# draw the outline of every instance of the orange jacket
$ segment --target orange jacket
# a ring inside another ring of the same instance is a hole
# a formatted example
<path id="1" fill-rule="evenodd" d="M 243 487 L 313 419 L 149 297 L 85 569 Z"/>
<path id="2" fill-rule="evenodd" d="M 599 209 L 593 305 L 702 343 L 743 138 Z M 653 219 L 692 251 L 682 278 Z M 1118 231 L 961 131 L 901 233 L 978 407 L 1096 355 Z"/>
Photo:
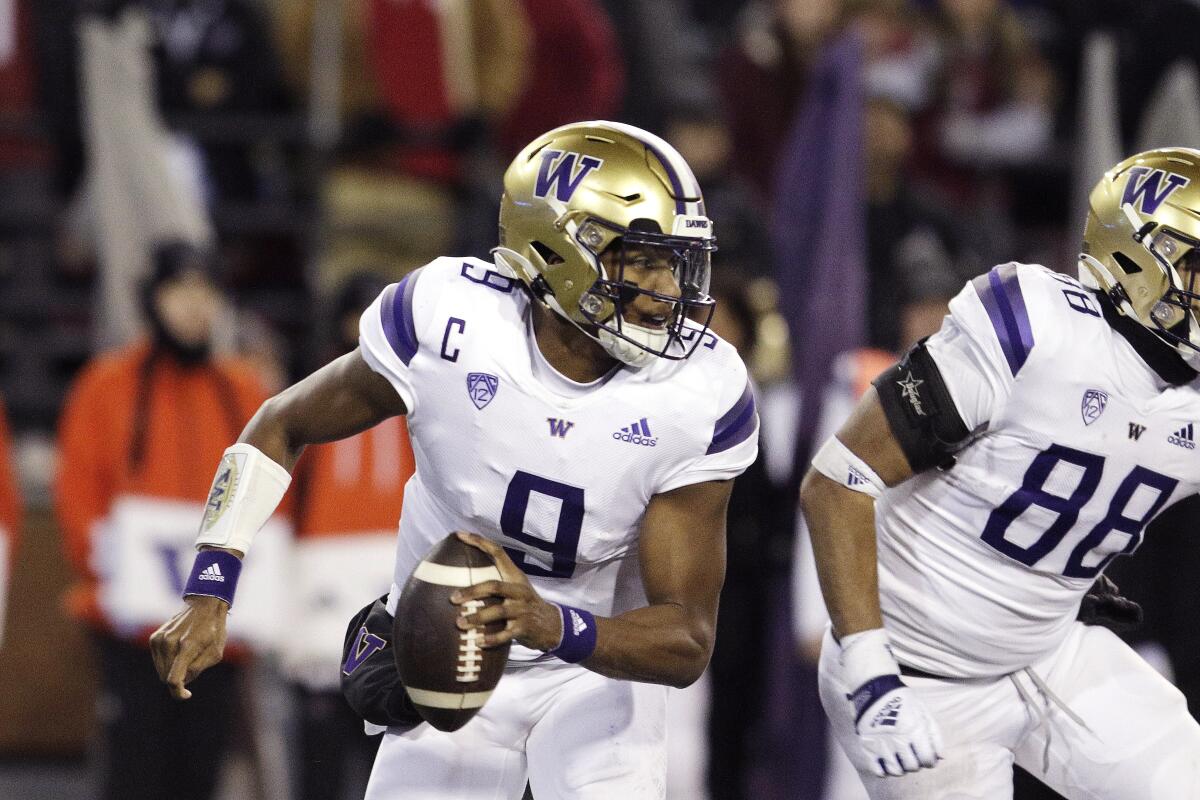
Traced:
<path id="1" fill-rule="evenodd" d="M 10 448 L 9 435 L 3 405 L 0 402 L 0 524 L 9 534 L 9 561 L 15 563 L 15 550 L 19 540 L 22 514 L 21 499 L 9 459 Z"/>
<path id="2" fill-rule="evenodd" d="M 404 486 L 414 471 L 414 460 L 404 418 L 397 417 L 387 420 L 375 427 L 348 439 L 306 448 L 298 466 L 291 490 L 295 501 L 297 539 L 372 531 L 395 530 L 399 519 Z"/>
<path id="3" fill-rule="evenodd" d="M 129 494 L 204 502 L 223 451 L 233 443 L 266 396 L 253 372 L 239 361 L 221 360 L 186 368 L 167 355 L 154 355 L 148 343 L 143 342 L 94 359 L 86 366 L 69 391 L 59 425 L 59 466 L 55 484 L 56 511 L 62 530 L 66 554 L 79 581 L 66 595 L 67 610 L 74 616 L 100 628 L 108 628 L 96 598 L 96 579 L 91 567 L 92 525 L 108 515 L 113 500 Z"/>

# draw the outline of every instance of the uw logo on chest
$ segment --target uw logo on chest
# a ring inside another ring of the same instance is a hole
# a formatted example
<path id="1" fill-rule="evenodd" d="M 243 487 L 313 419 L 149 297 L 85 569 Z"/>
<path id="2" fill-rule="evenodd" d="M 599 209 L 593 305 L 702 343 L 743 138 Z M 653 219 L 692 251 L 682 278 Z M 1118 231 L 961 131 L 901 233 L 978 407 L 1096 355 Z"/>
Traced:
<path id="1" fill-rule="evenodd" d="M 1128 422 L 1129 429 L 1128 436 L 1131 440 L 1137 441 L 1140 440 L 1140 436 L 1145 432 L 1147 426 L 1134 422 Z"/>
<path id="2" fill-rule="evenodd" d="M 547 418 L 548 423 L 551 436 L 561 438 L 565 438 L 568 433 L 575 423 L 564 419 L 552 418 Z"/>

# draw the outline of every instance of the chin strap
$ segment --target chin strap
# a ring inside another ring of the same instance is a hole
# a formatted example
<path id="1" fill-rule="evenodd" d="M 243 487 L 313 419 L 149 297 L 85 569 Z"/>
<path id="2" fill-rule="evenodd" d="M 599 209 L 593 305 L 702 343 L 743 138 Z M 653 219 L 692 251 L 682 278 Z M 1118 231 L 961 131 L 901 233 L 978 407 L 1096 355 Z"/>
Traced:
<path id="1" fill-rule="evenodd" d="M 551 293 L 537 299 L 559 316 L 569 322 L 590 338 L 598 342 L 605 351 L 614 358 L 630 367 L 644 367 L 668 346 L 670 334 L 664 330 L 655 330 L 624 322 L 620 332 L 631 341 L 622 338 L 604 326 L 598 326 L 595 332 L 586 329 L 568 315 Z M 503 247 L 492 249 L 493 260 L 500 273 L 520 280 L 528 285 L 536 274 L 528 260 L 516 251 Z"/>
<path id="2" fill-rule="evenodd" d="M 599 329 L 597 338 L 602 347 L 613 357 L 632 367 L 643 367 L 650 363 L 661 352 L 666 348 L 669 342 L 669 333 L 664 330 L 654 330 L 624 322 L 621 333 L 638 344 L 623 339 L 604 327 Z"/>
<path id="3" fill-rule="evenodd" d="M 1078 275 L 1080 282 L 1089 288 L 1098 289 L 1106 294 L 1120 313 L 1136 321 L 1140 321 L 1127 296 L 1123 291 L 1115 291 L 1121 286 L 1119 282 L 1101 262 L 1087 254 L 1080 254 Z"/>

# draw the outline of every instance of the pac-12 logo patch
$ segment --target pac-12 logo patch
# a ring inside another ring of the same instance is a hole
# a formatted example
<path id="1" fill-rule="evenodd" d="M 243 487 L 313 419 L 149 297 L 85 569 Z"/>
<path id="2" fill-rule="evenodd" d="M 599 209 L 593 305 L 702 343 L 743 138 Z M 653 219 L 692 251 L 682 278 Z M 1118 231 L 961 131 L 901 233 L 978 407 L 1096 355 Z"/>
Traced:
<path id="1" fill-rule="evenodd" d="M 1108 395 L 1102 391 L 1093 389 L 1089 389 L 1084 392 L 1081 404 L 1081 415 L 1085 425 L 1090 425 L 1096 421 L 1105 410 L 1108 400 Z"/>
<path id="2" fill-rule="evenodd" d="M 498 391 L 498 377 L 487 373 L 472 372 L 467 375 L 467 387 L 470 398 L 478 409 L 482 409 L 490 403 Z"/>

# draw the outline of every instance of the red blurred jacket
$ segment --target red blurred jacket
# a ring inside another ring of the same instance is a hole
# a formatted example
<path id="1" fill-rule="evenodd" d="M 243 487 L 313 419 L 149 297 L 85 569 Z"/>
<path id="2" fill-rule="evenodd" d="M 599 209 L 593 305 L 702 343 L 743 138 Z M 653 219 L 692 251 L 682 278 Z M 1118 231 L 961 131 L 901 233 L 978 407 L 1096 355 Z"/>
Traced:
<path id="1" fill-rule="evenodd" d="M 15 562 L 14 554 L 19 541 L 22 515 L 22 503 L 15 477 L 10 463 L 10 439 L 3 405 L 0 401 L 0 526 L 7 532 L 9 539 L 9 555 L 10 565 Z"/>
<path id="2" fill-rule="evenodd" d="M 194 367 L 184 367 L 166 355 L 152 360 L 150 344 L 144 342 L 98 357 L 86 366 L 69 391 L 59 426 L 59 466 L 55 484 L 55 502 L 66 554 L 78 580 L 65 597 L 68 613 L 102 630 L 109 627 L 97 601 L 97 581 L 92 569 L 93 526 L 108 515 L 112 502 L 124 494 L 204 502 L 224 450 L 237 439 L 243 427 L 267 397 L 251 368 L 239 361 L 219 359 Z"/>
<path id="3" fill-rule="evenodd" d="M 296 535 L 298 540 L 366 532 L 395 531 L 399 520 L 405 483 L 414 472 L 414 461 L 405 420 L 397 416 L 349 439 L 306 447 L 298 466 L 291 491 L 295 495 Z"/>

